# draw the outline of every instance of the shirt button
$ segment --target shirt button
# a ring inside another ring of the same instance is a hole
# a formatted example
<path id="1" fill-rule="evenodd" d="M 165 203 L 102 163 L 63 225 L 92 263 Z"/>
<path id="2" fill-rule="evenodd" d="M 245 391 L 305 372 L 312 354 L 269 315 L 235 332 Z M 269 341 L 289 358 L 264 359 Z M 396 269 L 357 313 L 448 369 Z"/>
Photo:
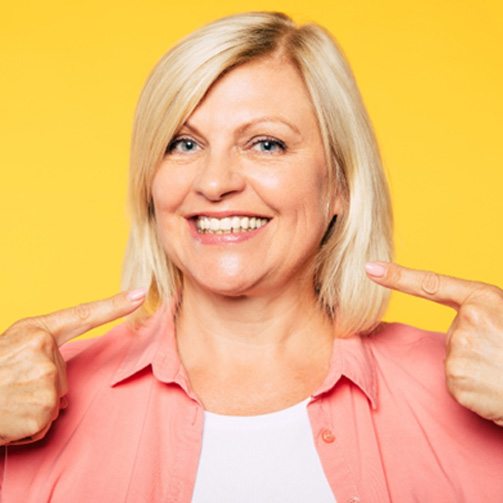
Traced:
<path id="1" fill-rule="evenodd" d="M 353 497 L 351 497 L 348 501 L 348 503 L 360 503 L 360 501 L 361 501 L 359 497 L 355 496 Z"/>
<path id="2" fill-rule="evenodd" d="M 328 443 L 332 443 L 335 441 L 335 437 L 333 433 L 330 429 L 325 429 L 322 431 L 322 435 L 321 435 L 324 442 Z"/>

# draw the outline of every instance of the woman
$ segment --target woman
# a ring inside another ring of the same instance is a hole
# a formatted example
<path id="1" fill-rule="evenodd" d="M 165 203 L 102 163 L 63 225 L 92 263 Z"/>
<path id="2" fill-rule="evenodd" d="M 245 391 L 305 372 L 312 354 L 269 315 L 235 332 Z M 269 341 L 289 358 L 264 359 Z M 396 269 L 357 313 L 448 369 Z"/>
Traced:
<path id="1" fill-rule="evenodd" d="M 501 482 L 503 429 L 458 405 L 445 390 L 443 374 L 444 343 L 441 336 L 398 324 L 378 324 L 388 294 L 376 282 L 460 308 L 448 340 L 455 355 L 447 369 L 450 385 L 461 401 L 470 401 L 470 390 L 458 369 L 468 344 L 483 357 L 470 336 L 483 318 L 485 339 L 501 334 L 501 291 L 492 287 L 407 270 L 387 264 L 391 253 L 391 222 L 389 201 L 374 138 L 351 73 L 327 32 L 316 26 L 295 27 L 284 14 L 253 13 L 220 20 L 190 35 L 165 56 L 151 74 L 139 101 L 133 134 L 131 181 L 132 230 L 125 268 L 125 287 L 148 285 L 147 292 L 134 289 L 110 302 L 19 322 L 8 334 L 33 341 L 33 333 L 54 335 L 61 342 L 113 316 L 137 310 L 135 323 L 121 325 L 99 340 L 78 342 L 62 349 L 68 363 L 69 405 L 40 442 L 7 448 L 2 489 L 3 501 L 220 501 L 498 501 L 503 495 Z M 490 398 L 481 414 L 494 421 L 501 420 Z M 67 385 L 62 377 L 55 396 L 64 395 Z"/>

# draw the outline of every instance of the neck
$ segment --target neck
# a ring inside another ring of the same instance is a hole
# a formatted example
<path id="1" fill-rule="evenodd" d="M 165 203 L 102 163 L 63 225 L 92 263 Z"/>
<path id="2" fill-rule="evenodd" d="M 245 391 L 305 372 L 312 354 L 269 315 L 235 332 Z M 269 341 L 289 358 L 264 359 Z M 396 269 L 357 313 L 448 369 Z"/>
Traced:
<path id="1" fill-rule="evenodd" d="M 181 305 L 176 320 L 177 339 L 181 358 L 188 367 L 209 360 L 223 366 L 270 364 L 277 365 L 280 360 L 304 359 L 331 346 L 333 335 L 332 323 L 320 307 L 312 289 L 284 289 L 280 295 L 228 297 L 202 291 L 189 283 L 184 285 Z"/>

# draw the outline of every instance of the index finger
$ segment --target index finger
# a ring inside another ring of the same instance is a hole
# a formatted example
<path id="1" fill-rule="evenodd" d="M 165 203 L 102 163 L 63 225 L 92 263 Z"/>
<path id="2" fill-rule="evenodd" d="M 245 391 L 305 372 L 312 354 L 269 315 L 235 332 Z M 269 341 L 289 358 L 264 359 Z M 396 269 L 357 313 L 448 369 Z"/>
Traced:
<path id="1" fill-rule="evenodd" d="M 82 304 L 41 316 L 30 318 L 30 322 L 49 332 L 54 338 L 59 346 L 72 339 L 94 328 L 129 314 L 138 308 L 143 302 L 146 294 L 145 289 L 140 289 L 127 292 L 123 292 L 109 298 L 97 301 Z"/>
<path id="2" fill-rule="evenodd" d="M 457 309 L 477 290 L 483 286 L 482 283 L 456 278 L 429 271 L 417 270 L 404 267 L 394 263 L 378 262 L 373 262 L 366 265 L 366 270 L 370 278 L 377 283 L 386 287 L 409 294 L 427 299 Z"/>

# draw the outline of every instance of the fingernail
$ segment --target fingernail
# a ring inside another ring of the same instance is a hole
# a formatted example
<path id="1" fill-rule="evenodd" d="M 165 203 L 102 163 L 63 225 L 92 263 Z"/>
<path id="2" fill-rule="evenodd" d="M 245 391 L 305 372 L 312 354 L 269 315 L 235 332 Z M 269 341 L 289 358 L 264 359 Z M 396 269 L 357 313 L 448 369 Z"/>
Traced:
<path id="1" fill-rule="evenodd" d="M 145 297 L 146 293 L 146 289 L 144 288 L 139 288 L 128 292 L 127 297 L 129 301 L 135 302 L 141 300 Z"/>
<path id="2" fill-rule="evenodd" d="M 376 277 L 382 277 L 385 275 L 386 271 L 386 267 L 384 264 L 376 262 L 370 262 L 365 265 L 365 269 L 369 275 Z"/>

